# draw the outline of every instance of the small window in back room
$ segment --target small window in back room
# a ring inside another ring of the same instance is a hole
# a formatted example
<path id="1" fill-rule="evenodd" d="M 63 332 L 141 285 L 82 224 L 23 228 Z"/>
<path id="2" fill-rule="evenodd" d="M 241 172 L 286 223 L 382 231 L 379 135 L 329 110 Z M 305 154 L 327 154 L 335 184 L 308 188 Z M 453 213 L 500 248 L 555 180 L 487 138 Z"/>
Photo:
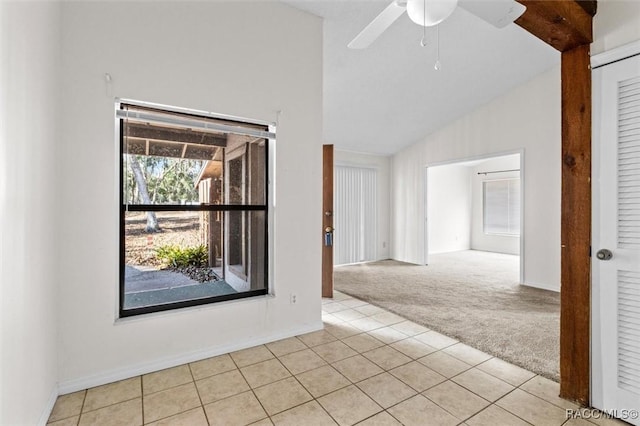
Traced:
<path id="1" fill-rule="evenodd" d="M 490 234 L 516 236 L 520 236 L 520 178 L 513 179 L 493 180 L 483 182 L 483 218 L 484 234 Z"/>
<path id="2" fill-rule="evenodd" d="M 121 103 L 116 115 L 120 125 L 121 227 L 120 316 L 127 316 L 266 294 L 268 290 L 268 211 L 267 207 L 268 145 L 275 137 L 266 125 L 171 110 L 125 103 Z"/>

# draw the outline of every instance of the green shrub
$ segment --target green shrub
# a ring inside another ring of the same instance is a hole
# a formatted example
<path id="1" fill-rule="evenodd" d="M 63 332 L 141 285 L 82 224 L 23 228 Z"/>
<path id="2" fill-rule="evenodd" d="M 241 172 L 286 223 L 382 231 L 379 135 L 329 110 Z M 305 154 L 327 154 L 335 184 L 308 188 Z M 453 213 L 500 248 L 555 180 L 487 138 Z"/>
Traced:
<path id="1" fill-rule="evenodd" d="M 162 261 L 165 266 L 177 268 L 184 268 L 189 266 L 200 267 L 204 267 L 208 266 L 208 251 L 205 245 L 201 245 L 190 247 L 181 247 L 177 245 L 164 245 L 155 250 L 156 252 L 156 256 Z"/>

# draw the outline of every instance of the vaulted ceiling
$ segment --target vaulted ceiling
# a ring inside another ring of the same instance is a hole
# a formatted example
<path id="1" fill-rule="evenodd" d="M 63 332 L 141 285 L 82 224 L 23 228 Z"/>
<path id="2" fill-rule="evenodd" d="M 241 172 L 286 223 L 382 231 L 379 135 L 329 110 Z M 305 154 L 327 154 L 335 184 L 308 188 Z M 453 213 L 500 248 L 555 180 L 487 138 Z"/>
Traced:
<path id="1" fill-rule="evenodd" d="M 419 45 L 424 31 L 404 14 L 366 50 L 349 50 L 346 45 L 391 1 L 303 0 L 285 0 L 288 4 L 324 18 L 324 143 L 333 143 L 338 149 L 381 154 L 392 154 L 472 111 L 560 63 L 560 55 L 554 49 L 514 24 L 502 29 L 497 29 L 459 7 L 440 26 L 440 71 L 435 70 L 437 38 L 435 28 L 427 28 L 427 47 Z"/>

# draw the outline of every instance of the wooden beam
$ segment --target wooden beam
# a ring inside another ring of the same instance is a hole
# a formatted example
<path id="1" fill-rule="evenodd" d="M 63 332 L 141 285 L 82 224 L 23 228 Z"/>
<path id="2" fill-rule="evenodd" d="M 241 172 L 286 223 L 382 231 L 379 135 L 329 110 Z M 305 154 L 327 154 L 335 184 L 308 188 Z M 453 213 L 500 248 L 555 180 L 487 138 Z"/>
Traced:
<path id="1" fill-rule="evenodd" d="M 592 27 L 592 15 L 587 12 L 588 4 L 582 5 L 574 0 L 516 0 L 528 8 L 525 13 L 515 21 L 521 27 L 553 47 L 562 52 L 593 42 Z"/>
<path id="2" fill-rule="evenodd" d="M 562 94 L 562 150 L 561 267 L 560 366 L 560 396 L 585 405 L 589 404 L 590 353 L 590 316 L 591 226 L 591 77 L 589 45 L 583 45 L 562 53 L 561 60 Z"/>
<path id="3" fill-rule="evenodd" d="M 595 0 L 576 0 L 579 5 L 591 16 L 594 17 L 597 12 L 597 1 Z"/>

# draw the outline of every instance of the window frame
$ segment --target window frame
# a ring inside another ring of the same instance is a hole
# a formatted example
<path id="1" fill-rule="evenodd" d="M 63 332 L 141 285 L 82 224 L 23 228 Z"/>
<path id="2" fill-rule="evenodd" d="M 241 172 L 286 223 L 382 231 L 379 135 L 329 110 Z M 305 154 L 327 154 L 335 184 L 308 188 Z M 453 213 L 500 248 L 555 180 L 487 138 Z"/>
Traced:
<path id="1" fill-rule="evenodd" d="M 522 202 L 521 193 L 518 197 L 519 212 L 517 216 L 519 224 L 518 229 L 518 233 L 500 232 L 493 232 L 487 231 L 487 184 L 495 182 L 504 182 L 517 181 L 520 194 L 522 190 L 522 182 L 521 177 L 506 177 L 508 178 L 494 179 L 482 179 L 482 218 L 483 234 L 490 236 L 500 236 L 505 237 L 520 238 L 522 234 L 522 220 L 521 216 Z M 507 222 L 511 216 L 510 216 L 509 208 L 507 204 Z M 508 224 L 506 228 L 509 228 Z"/>
<path id="2" fill-rule="evenodd" d="M 264 204 L 192 204 L 188 205 L 174 204 L 126 204 L 124 198 L 124 167 L 125 119 L 115 116 L 118 138 L 118 172 L 119 226 L 119 279 L 118 312 L 119 318 L 124 318 L 147 314 L 212 304 L 220 302 L 250 298 L 270 294 L 271 288 L 270 270 L 271 256 L 270 226 L 271 222 L 269 205 L 271 188 L 271 176 L 270 151 L 275 140 L 276 127 L 274 123 L 268 124 L 263 122 L 225 115 L 211 113 L 123 99 L 116 99 L 116 113 L 126 105 L 149 108 L 199 118 L 212 118 L 242 125 L 261 126 L 274 137 L 263 137 L 265 144 Z M 224 213 L 238 211 L 243 212 L 264 211 L 264 288 L 223 295 L 179 301 L 156 305 L 128 309 L 124 309 L 125 298 L 126 230 L 125 219 L 126 213 L 133 211 L 145 212 L 150 211 L 158 212 L 171 211 L 220 212 Z"/>

